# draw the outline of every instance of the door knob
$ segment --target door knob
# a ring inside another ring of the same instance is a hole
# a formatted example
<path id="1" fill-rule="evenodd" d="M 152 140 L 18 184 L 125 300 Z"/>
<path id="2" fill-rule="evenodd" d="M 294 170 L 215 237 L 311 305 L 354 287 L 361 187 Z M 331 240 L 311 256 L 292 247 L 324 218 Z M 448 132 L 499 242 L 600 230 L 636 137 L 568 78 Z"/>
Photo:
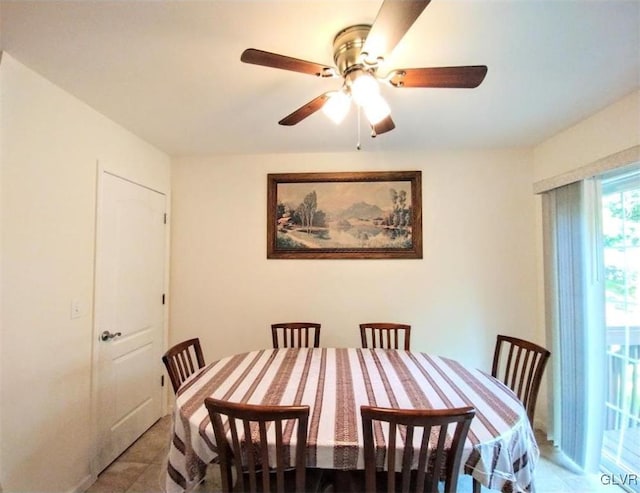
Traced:
<path id="1" fill-rule="evenodd" d="M 112 333 L 108 331 L 103 331 L 100 336 L 101 341 L 108 341 L 113 339 L 122 335 L 122 334 L 123 333 L 119 332 Z"/>

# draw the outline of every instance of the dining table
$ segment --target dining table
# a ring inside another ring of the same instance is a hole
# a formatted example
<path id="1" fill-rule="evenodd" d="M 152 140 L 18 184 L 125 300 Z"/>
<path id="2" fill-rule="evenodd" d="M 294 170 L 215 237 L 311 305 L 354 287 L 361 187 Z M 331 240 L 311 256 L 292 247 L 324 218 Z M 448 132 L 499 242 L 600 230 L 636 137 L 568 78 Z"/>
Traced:
<path id="1" fill-rule="evenodd" d="M 183 383 L 176 393 L 171 441 L 167 463 L 166 488 L 167 493 L 181 493 L 193 489 L 205 476 L 207 466 L 217 459 L 217 450 L 213 430 L 204 401 L 207 396 L 234 402 L 263 405 L 308 405 L 310 409 L 306 457 L 307 467 L 338 471 L 364 470 L 362 427 L 360 409 L 361 405 L 415 409 L 440 409 L 473 406 L 476 412 L 464 445 L 460 474 L 468 474 L 486 488 L 506 492 L 533 491 L 534 470 L 539 457 L 539 450 L 525 409 L 515 394 L 505 385 L 485 371 L 470 367 L 454 359 L 415 351 L 357 348 L 281 348 L 256 350 L 223 358 L 205 366 Z M 290 434 L 289 440 L 295 440 L 295 434 Z"/>

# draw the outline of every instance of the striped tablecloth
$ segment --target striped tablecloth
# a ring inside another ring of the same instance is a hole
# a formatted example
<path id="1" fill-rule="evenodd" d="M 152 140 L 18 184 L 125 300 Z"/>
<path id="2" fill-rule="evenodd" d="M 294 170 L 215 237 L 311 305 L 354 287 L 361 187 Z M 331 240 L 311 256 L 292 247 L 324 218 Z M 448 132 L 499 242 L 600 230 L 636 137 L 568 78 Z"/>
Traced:
<path id="1" fill-rule="evenodd" d="M 489 375 L 479 370 L 468 368 L 453 360 L 416 352 L 376 349 L 344 348 L 320 348 L 316 349 L 267 349 L 231 356 L 208 365 L 182 385 L 177 393 L 171 445 L 168 460 L 166 485 L 168 493 L 188 491 L 204 477 L 206 467 L 216 456 L 215 438 L 203 399 L 208 396 L 236 402 L 276 405 L 305 404 L 310 406 L 307 467 L 344 470 L 364 469 L 360 405 L 406 408 L 444 408 L 474 406 L 476 410 L 462 457 L 463 472 L 471 475 L 487 488 L 505 491 L 529 491 L 532 486 L 534 468 L 540 454 L 525 410 L 513 392 Z"/>

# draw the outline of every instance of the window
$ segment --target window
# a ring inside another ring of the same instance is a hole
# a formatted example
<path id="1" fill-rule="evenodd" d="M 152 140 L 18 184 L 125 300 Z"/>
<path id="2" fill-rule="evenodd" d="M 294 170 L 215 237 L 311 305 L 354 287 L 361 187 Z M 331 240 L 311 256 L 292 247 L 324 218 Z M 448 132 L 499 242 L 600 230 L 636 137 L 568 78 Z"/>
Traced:
<path id="1" fill-rule="evenodd" d="M 604 178 L 602 182 L 602 227 L 605 293 L 605 301 L 607 372 L 604 426 L 601 463 L 603 468 L 619 476 L 621 485 L 633 491 L 640 491 L 638 480 L 624 482 L 626 475 L 637 475 L 640 470 L 640 170 L 636 170 Z"/>

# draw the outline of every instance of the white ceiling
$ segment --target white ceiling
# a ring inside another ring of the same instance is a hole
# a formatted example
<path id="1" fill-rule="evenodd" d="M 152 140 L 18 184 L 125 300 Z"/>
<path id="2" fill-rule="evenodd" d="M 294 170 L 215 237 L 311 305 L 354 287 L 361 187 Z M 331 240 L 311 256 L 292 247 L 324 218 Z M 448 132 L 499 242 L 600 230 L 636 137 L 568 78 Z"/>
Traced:
<path id="1" fill-rule="evenodd" d="M 293 127 L 278 126 L 277 121 L 323 92 L 339 88 L 341 81 L 241 63 L 240 54 L 248 46 L 332 66 L 332 39 L 339 30 L 352 24 L 373 22 L 382 0 L 286 1 L 282 0 L 120 1 L 2 1 L 0 7 L 2 50 L 170 155 L 281 152 L 333 152 L 353 150 L 357 141 L 357 116 L 353 109 L 345 122 L 336 127 L 320 111 Z M 487 64 L 488 76 L 478 89 L 396 89 L 384 86 L 383 92 L 391 106 L 396 129 L 373 140 L 362 125 L 362 149 L 405 151 L 426 149 L 531 146 L 640 88 L 640 0 L 433 0 L 386 61 L 393 68 Z"/>

